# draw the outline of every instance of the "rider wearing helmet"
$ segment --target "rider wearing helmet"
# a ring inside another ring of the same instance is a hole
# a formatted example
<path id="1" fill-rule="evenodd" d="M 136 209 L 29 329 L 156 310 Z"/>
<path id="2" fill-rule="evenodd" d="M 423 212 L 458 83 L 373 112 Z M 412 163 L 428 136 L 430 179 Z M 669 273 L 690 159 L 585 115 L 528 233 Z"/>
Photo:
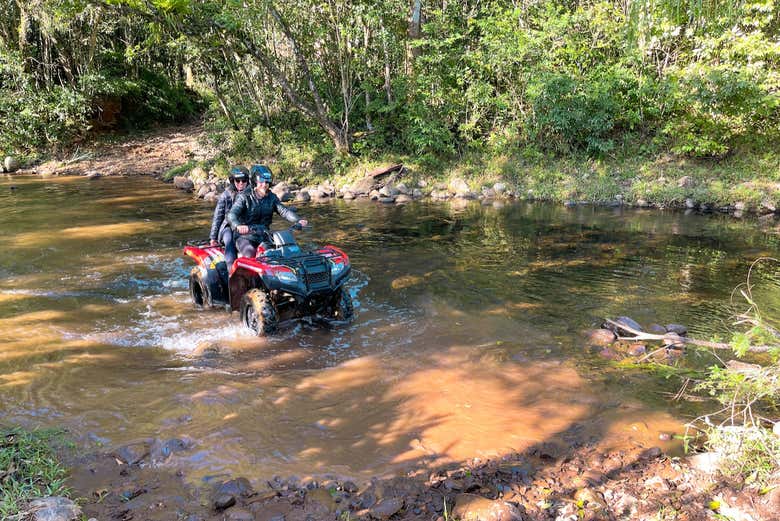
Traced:
<path id="1" fill-rule="evenodd" d="M 264 165 L 253 165 L 250 174 L 250 180 L 254 186 L 253 190 L 240 193 L 228 214 L 227 219 L 237 236 L 236 245 L 239 252 L 246 257 L 255 257 L 257 246 L 267 238 L 267 232 L 271 224 L 274 211 L 288 221 L 298 223 L 302 226 L 306 226 L 308 221 L 299 218 L 295 212 L 283 205 L 277 196 L 269 190 L 273 180 L 273 176 L 269 168 Z"/>
<path id="2" fill-rule="evenodd" d="M 218 199 L 214 212 L 210 234 L 210 246 L 217 246 L 221 241 L 225 246 L 225 259 L 228 269 L 230 268 L 237 257 L 237 251 L 235 242 L 233 236 L 233 231 L 226 219 L 226 215 L 232 207 L 239 193 L 247 190 L 250 184 L 250 173 L 245 166 L 235 166 L 230 169 L 228 178 L 229 183 L 225 190 Z"/>

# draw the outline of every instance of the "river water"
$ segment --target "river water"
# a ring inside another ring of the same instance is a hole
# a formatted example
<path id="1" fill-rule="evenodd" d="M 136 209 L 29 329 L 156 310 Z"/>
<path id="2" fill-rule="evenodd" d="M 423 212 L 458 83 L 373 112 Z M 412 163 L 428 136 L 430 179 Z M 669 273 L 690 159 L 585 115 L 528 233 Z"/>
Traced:
<path id="1" fill-rule="evenodd" d="M 0 180 L 0 228 L 5 233 L 0 255 L 0 424 L 67 428 L 84 443 L 110 448 L 152 437 L 189 439 L 193 446 L 168 460 L 195 482 L 224 474 L 261 480 L 275 474 L 304 476 L 330 473 L 361 479 L 541 447 L 591 442 L 610 448 L 659 445 L 673 451 L 678 441 L 659 441 L 659 433 L 683 433 L 683 423 L 700 411 L 671 399 L 682 381 L 615 366 L 584 347 L 582 331 L 599 325 L 603 318 L 627 314 L 641 323 L 682 323 L 698 338 L 729 338 L 734 311 L 732 290 L 745 280 L 750 263 L 760 256 L 780 256 L 778 229 L 723 216 L 521 203 L 497 206 L 421 203 L 397 208 L 364 201 L 303 205 L 298 210 L 314 225 L 297 236 L 303 245 L 332 243 L 349 253 L 354 270 L 350 285 L 357 317 L 351 326 L 328 331 L 305 324 L 294 325 L 267 339 L 255 339 L 242 329 L 234 312 L 193 310 L 186 286 L 191 262 L 180 254 L 184 243 L 206 237 L 213 207 L 149 178 L 39 178 L 19 176 Z M 754 272 L 755 294 L 769 315 L 780 312 L 780 270 L 771 263 L 760 263 Z M 678 365 L 704 368 L 716 359 L 706 351 L 689 351 Z"/>

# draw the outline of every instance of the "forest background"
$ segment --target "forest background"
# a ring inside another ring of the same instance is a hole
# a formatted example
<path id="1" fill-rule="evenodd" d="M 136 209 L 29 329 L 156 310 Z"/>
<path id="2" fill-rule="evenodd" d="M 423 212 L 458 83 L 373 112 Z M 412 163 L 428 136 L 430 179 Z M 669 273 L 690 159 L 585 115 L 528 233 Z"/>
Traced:
<path id="1" fill-rule="evenodd" d="M 371 164 L 402 161 L 417 173 L 437 176 L 458 173 L 474 184 L 503 178 L 537 198 L 607 201 L 619 195 L 630 201 L 645 199 L 662 204 L 679 202 L 688 197 L 717 204 L 780 204 L 778 144 L 780 140 L 780 10 L 773 0 L 389 0 L 383 2 L 355 0 L 0 0 L 0 152 L 36 156 L 73 150 L 102 130 L 135 129 L 202 116 L 220 155 L 210 166 L 224 173 L 230 160 L 272 160 L 286 176 L 305 181 L 335 175 L 356 176 Z M 681 186 L 674 180 L 688 174 L 695 182 Z"/>

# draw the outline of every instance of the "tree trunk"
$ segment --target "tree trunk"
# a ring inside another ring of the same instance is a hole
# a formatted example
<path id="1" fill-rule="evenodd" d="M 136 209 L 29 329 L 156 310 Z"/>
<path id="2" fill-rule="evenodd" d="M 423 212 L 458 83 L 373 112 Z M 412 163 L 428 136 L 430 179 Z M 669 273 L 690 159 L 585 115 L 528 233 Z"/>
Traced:
<path id="1" fill-rule="evenodd" d="M 422 0 L 414 0 L 408 33 L 410 42 L 420 38 L 421 34 L 422 8 Z M 410 53 L 412 60 L 418 56 L 420 51 L 417 47 L 410 46 Z"/>

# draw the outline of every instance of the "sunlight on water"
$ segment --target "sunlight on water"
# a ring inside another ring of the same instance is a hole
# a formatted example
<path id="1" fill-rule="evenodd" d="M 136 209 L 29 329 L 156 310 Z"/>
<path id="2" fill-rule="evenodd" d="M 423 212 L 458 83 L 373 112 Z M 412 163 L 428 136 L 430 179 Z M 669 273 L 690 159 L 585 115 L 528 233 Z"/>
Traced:
<path id="1" fill-rule="evenodd" d="M 298 210 L 314 225 L 297 236 L 304 249 L 331 243 L 348 252 L 354 269 L 348 287 L 355 306 L 355 322 L 331 329 L 312 321 L 291 321 L 269 338 L 256 338 L 243 328 L 236 312 L 194 310 L 187 290 L 191 261 L 181 255 L 185 243 L 205 239 L 213 207 L 148 178 L 43 179 L 18 177 L 14 196 L 0 187 L 0 228 L 11 231 L 0 254 L 0 357 L 0 422 L 67 427 L 76 435 L 114 447 L 144 437 L 195 439 L 195 449 L 176 456 L 196 480 L 223 472 L 258 479 L 274 474 L 340 473 L 366 477 L 523 449 L 548 441 L 567 443 L 595 440 L 605 446 L 658 445 L 658 432 L 681 432 L 681 419 L 693 413 L 670 399 L 680 383 L 617 369 L 583 346 L 582 331 L 600 324 L 604 318 L 627 314 L 643 324 L 682 322 L 699 338 L 729 337 L 737 302 L 732 301 L 732 289 L 744 281 L 750 264 L 759 253 L 780 257 L 777 229 L 723 217 L 519 204 L 496 207 L 423 203 L 396 208 L 365 202 L 302 205 Z M 767 262 L 754 270 L 755 296 L 769 315 L 780 312 L 780 268 Z M 678 363 L 683 367 L 705 367 L 714 361 L 709 353 L 692 351 Z"/>

